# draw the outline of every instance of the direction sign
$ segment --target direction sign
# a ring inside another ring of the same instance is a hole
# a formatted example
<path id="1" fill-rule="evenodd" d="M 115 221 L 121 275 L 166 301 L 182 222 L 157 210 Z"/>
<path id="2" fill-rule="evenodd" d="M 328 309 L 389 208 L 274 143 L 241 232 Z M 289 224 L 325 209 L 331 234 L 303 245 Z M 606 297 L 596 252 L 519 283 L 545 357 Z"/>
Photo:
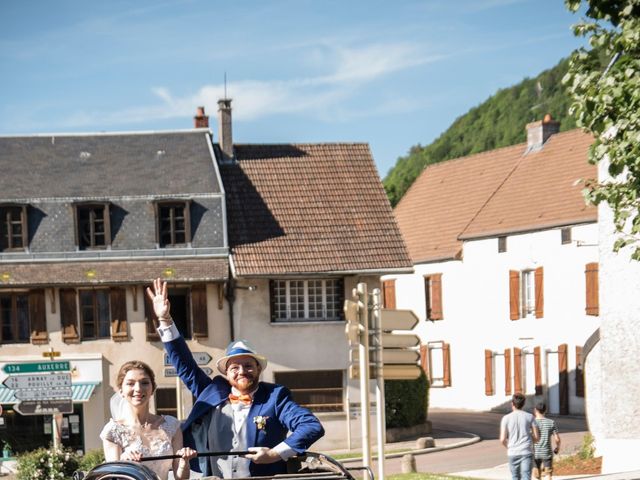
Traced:
<path id="1" fill-rule="evenodd" d="M 164 371 L 164 377 L 175 377 L 177 376 L 177 372 L 175 368 L 171 367 L 169 368 L 165 368 Z M 213 370 L 209 367 L 202 367 L 201 369 L 205 374 L 209 376 L 213 374 Z"/>
<path id="2" fill-rule="evenodd" d="M 419 378 L 422 372 L 421 367 L 417 365 L 383 365 L 382 369 L 385 380 L 410 380 L 414 379 Z"/>
<path id="3" fill-rule="evenodd" d="M 210 363 L 212 359 L 211 355 L 206 352 L 192 352 L 192 355 L 197 365 L 206 365 Z M 171 362 L 169 360 L 168 354 L 164 353 L 164 366 L 171 366 Z"/>
<path id="4" fill-rule="evenodd" d="M 381 336 L 383 348 L 399 348 L 414 347 L 420 345 L 420 339 L 417 335 L 411 334 L 397 334 L 383 333 Z"/>
<path id="5" fill-rule="evenodd" d="M 415 313 L 411 310 L 403 310 L 381 309 L 381 327 L 383 331 L 400 330 L 411 330 L 418 324 L 419 320 Z"/>
<path id="6" fill-rule="evenodd" d="M 52 400 L 61 399 L 68 400 L 72 399 L 72 387 L 62 387 L 64 388 L 46 389 L 19 389 L 14 392 L 14 396 L 19 400 Z"/>
<path id="7" fill-rule="evenodd" d="M 47 400 L 21 401 L 13 406 L 14 410 L 23 415 L 49 415 L 59 413 L 73 413 L 73 404 L 71 400 Z"/>
<path id="8" fill-rule="evenodd" d="M 7 388 L 15 390 L 22 389 L 51 389 L 63 387 L 71 387 L 71 373 L 56 373 L 33 374 L 19 375 L 12 375 L 8 377 L 2 382 Z"/>
<path id="9" fill-rule="evenodd" d="M 68 371 L 71 370 L 69 361 L 50 361 L 48 362 L 24 363 L 13 363 L 5 364 L 3 368 L 4 372 L 8 374 L 33 373 Z"/>

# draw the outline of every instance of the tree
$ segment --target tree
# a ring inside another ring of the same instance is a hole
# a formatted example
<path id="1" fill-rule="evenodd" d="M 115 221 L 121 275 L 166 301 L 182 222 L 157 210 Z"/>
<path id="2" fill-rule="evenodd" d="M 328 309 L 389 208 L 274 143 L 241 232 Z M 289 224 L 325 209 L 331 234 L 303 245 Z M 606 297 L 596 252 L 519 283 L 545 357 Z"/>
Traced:
<path id="1" fill-rule="evenodd" d="M 604 162 L 608 167 L 609 179 L 588 184 L 585 193 L 587 199 L 596 205 L 604 201 L 611 207 L 618 236 L 614 245 L 615 252 L 627 245 L 634 245 L 633 259 L 640 261 L 640 0 L 565 0 L 565 4 L 574 13 L 585 3 L 587 20 L 574 25 L 574 34 L 588 38 L 591 49 L 580 48 L 572 54 L 568 71 L 563 80 L 573 98 L 569 112 L 576 118 L 576 124 L 594 135 L 595 140 L 589 151 L 589 161 L 593 163 Z"/>

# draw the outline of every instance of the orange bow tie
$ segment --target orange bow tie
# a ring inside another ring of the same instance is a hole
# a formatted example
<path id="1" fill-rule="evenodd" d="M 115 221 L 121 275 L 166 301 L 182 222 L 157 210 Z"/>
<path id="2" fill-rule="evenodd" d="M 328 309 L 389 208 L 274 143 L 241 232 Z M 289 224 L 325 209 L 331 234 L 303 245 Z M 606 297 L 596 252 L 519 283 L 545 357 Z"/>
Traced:
<path id="1" fill-rule="evenodd" d="M 229 396 L 229 401 L 233 404 L 238 403 L 242 403 L 246 405 L 248 405 L 252 403 L 252 398 L 251 396 L 246 394 L 242 394 L 238 396 L 233 394 L 234 393 L 230 393 Z"/>

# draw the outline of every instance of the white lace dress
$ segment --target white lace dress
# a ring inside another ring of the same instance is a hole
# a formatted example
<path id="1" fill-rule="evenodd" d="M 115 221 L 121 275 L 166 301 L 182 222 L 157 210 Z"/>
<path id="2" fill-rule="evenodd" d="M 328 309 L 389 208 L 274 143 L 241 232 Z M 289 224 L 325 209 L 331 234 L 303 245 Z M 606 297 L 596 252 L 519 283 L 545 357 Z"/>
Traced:
<path id="1" fill-rule="evenodd" d="M 105 426 L 100 434 L 100 438 L 116 444 L 121 447 L 123 453 L 129 451 L 139 451 L 143 457 L 166 455 L 174 454 L 172 446 L 172 440 L 181 424 L 174 416 L 162 416 L 160 421 L 150 427 L 132 427 L 111 419 Z M 172 460 L 159 460 L 157 461 L 146 461 L 142 463 L 155 472 L 161 480 L 167 480 L 169 472 L 172 468 Z"/>

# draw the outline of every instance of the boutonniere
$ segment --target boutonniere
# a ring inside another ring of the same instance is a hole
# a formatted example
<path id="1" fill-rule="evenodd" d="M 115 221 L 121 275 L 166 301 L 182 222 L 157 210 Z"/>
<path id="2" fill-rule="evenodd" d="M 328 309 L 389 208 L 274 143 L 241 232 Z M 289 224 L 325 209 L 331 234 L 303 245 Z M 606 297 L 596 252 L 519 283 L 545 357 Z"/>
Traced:
<path id="1" fill-rule="evenodd" d="M 257 416 L 253 418 L 254 425 L 255 424 L 257 429 L 260 430 L 264 430 L 266 427 L 267 419 L 270 417 L 266 416 Z"/>

